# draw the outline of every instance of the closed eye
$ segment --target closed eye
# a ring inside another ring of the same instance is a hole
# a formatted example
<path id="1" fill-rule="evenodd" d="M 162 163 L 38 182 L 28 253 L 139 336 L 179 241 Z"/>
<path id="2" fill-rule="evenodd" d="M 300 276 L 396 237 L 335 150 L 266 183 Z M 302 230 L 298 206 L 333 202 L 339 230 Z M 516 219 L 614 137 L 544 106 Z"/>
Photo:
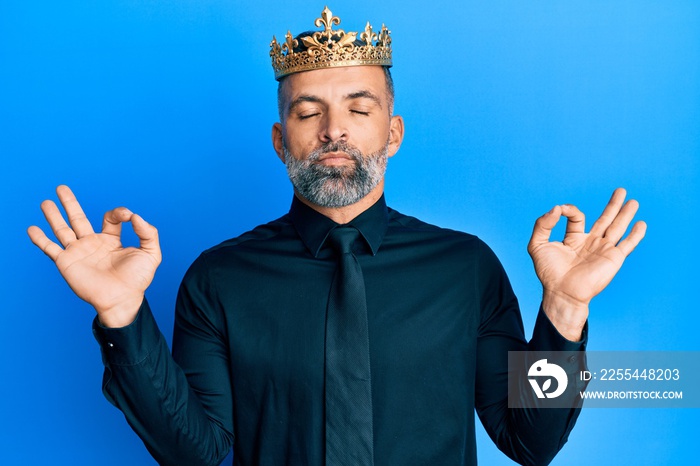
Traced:
<path id="1" fill-rule="evenodd" d="M 358 110 L 351 110 L 351 113 L 357 114 L 365 116 L 368 116 L 369 114 L 369 112 L 362 111 Z"/>

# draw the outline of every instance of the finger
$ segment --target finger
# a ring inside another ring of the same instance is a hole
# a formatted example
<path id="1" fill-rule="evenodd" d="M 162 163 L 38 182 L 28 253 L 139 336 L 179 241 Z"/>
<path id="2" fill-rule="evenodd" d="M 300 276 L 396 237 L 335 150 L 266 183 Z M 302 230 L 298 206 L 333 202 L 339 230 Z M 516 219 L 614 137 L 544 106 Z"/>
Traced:
<path id="1" fill-rule="evenodd" d="M 604 234 L 604 238 L 616 243 L 621 239 L 635 215 L 639 207 L 637 200 L 628 200 L 622 208 L 612 223 L 607 229 Z"/>
<path id="2" fill-rule="evenodd" d="M 617 248 L 623 252 L 625 256 L 628 256 L 636 247 L 639 243 L 644 237 L 646 232 L 647 227 L 646 223 L 642 221 L 636 222 L 628 236 L 618 244 Z"/>
<path id="3" fill-rule="evenodd" d="M 608 203 L 600 217 L 599 217 L 590 230 L 590 234 L 596 236 L 602 236 L 618 214 L 623 204 L 626 194 L 626 190 L 623 188 L 617 188 L 613 193 Z"/>
<path id="4" fill-rule="evenodd" d="M 49 258 L 55 262 L 60 254 L 64 250 L 59 245 L 50 240 L 40 228 L 36 226 L 30 226 L 27 231 L 28 234 L 33 244 L 40 248 Z"/>
<path id="5" fill-rule="evenodd" d="M 545 214 L 537 219 L 533 231 L 528 247 L 528 251 L 532 251 L 532 249 L 540 245 L 548 242 L 554 227 L 562 216 L 562 210 L 560 206 L 556 206 Z"/>
<path id="6" fill-rule="evenodd" d="M 585 233 L 585 215 L 575 206 L 568 204 L 561 206 L 563 216 L 567 217 L 566 234 L 575 233 Z"/>
<path id="7" fill-rule="evenodd" d="M 159 244 L 158 233 L 157 229 L 144 220 L 143 218 L 136 214 L 132 214 L 131 219 L 132 225 L 134 232 L 138 237 L 140 241 L 140 248 L 152 255 L 160 262 L 161 258 L 161 252 Z"/>
<path id="8" fill-rule="evenodd" d="M 66 222 L 55 203 L 49 200 L 47 200 L 41 203 L 41 209 L 54 234 L 61 244 L 65 247 L 72 242 L 76 240 L 76 235 Z"/>
<path id="9" fill-rule="evenodd" d="M 69 187 L 65 185 L 62 185 L 57 188 L 57 194 L 64 208 L 70 224 L 77 238 L 78 238 L 95 233 L 89 221 L 83 211 L 75 196 L 72 192 Z"/>
<path id="10" fill-rule="evenodd" d="M 113 235 L 119 237 L 121 233 L 121 227 L 123 222 L 129 221 L 133 214 L 130 210 L 124 207 L 119 207 L 105 213 L 102 226 L 102 233 Z"/>

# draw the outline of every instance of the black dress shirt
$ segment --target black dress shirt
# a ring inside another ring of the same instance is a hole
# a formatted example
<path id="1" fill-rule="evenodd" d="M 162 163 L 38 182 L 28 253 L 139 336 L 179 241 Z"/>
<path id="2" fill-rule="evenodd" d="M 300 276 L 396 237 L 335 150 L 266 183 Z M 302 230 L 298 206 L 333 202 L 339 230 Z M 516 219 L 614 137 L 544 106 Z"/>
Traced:
<path id="1" fill-rule="evenodd" d="M 204 252 L 187 271 L 178 294 L 172 358 L 145 300 L 134 323 L 120 330 L 93 325 L 106 366 L 103 392 L 121 411 L 160 464 L 186 465 L 219 464 L 233 445 L 235 465 L 324 465 L 324 343 L 326 303 L 337 261 L 325 239 L 337 224 L 294 198 L 289 214 Z M 529 346 L 525 339 L 518 303 L 501 265 L 491 250 L 475 236 L 430 225 L 387 208 L 383 198 L 351 222 L 363 236 L 355 251 L 365 277 L 369 325 L 375 464 L 383 466 L 432 465 L 476 465 L 475 408 L 488 433 L 502 451 L 523 464 L 547 464 L 565 442 L 578 414 L 578 409 L 507 409 L 507 351 L 515 350 L 580 351 L 586 342 L 573 344 L 559 335 L 541 310 Z M 572 372 L 579 368 L 573 361 L 565 369 Z"/>

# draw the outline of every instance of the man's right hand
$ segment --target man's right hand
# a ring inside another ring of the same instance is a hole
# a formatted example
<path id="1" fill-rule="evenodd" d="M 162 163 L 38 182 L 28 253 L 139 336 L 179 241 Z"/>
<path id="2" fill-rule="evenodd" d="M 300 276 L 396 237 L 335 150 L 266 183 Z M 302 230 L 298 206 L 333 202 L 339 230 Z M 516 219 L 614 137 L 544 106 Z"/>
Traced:
<path id="1" fill-rule="evenodd" d="M 53 260 L 67 283 L 76 294 L 95 308 L 102 324 L 108 327 L 123 327 L 134 321 L 144 297 L 145 290 L 150 284 L 162 258 L 156 229 L 139 216 L 122 207 L 109 211 L 105 214 L 101 233 L 95 233 L 72 191 L 66 185 L 57 187 L 58 197 L 66 213 L 70 224 L 66 223 L 56 204 L 49 200 L 42 202 L 41 208 L 54 234 L 63 247 L 50 240 L 38 226 L 29 226 L 28 233 L 31 241 Z M 121 224 L 128 221 L 132 223 L 133 229 L 140 241 L 140 247 L 123 247 L 120 240 Z"/>

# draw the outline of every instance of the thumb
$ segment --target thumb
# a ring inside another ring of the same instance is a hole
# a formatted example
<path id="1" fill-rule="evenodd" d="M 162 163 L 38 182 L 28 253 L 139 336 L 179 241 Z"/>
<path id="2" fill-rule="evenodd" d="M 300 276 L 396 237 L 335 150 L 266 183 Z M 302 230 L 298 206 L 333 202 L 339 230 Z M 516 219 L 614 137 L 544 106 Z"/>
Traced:
<path id="1" fill-rule="evenodd" d="M 534 249 L 540 245 L 548 242 L 553 229 L 561 217 L 562 213 L 561 207 L 557 205 L 544 215 L 538 218 L 535 223 L 532 235 L 528 247 L 528 252 L 532 253 Z"/>

